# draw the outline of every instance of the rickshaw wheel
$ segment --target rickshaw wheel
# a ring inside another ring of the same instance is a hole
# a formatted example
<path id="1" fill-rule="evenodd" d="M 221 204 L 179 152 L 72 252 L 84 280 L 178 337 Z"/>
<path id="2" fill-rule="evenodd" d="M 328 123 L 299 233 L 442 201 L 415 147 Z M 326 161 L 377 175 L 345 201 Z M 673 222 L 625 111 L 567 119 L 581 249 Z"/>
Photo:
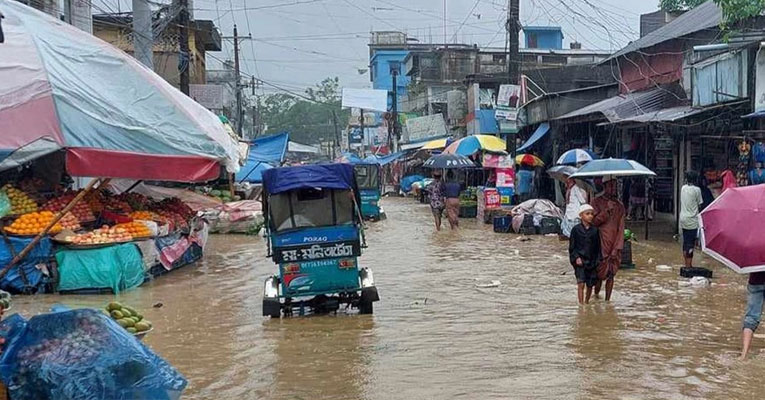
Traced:
<path id="1" fill-rule="evenodd" d="M 358 305 L 360 314 L 373 314 L 373 303 L 371 302 L 367 302 L 363 301 L 358 303 L 360 304 Z"/>

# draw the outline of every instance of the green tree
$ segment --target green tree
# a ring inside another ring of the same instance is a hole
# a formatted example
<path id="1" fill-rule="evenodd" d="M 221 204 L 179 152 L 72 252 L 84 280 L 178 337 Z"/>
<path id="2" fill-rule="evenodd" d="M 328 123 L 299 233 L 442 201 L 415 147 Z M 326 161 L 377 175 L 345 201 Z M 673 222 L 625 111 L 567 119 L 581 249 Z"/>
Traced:
<path id="1" fill-rule="evenodd" d="M 322 139 L 327 140 L 335 139 L 335 127 L 333 119 L 333 111 L 337 114 L 338 129 L 343 129 L 349 120 L 350 111 L 341 109 L 341 95 L 339 79 L 336 77 L 325 79 L 313 87 L 306 89 L 304 94 L 288 93 L 277 93 L 264 96 L 260 98 L 259 103 L 261 118 L 266 127 L 265 134 L 269 134 L 286 131 L 290 132 L 292 140 L 308 144 L 318 144 Z"/>
<path id="2" fill-rule="evenodd" d="M 760 15 L 765 9 L 765 0 L 712 0 L 722 8 L 724 22 L 723 27 L 734 24 L 739 21 Z M 669 11 L 678 11 L 691 9 L 705 2 L 707 0 L 660 0 L 660 8 Z"/>

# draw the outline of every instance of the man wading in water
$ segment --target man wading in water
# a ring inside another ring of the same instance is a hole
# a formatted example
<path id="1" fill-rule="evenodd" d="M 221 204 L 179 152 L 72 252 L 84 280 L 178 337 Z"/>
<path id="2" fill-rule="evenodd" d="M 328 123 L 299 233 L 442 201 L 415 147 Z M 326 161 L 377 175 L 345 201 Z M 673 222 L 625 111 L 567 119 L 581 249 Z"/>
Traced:
<path id="1" fill-rule="evenodd" d="M 592 205 L 595 210 L 594 226 L 598 228 L 600 235 L 602 259 L 597 269 L 598 281 L 595 286 L 595 297 L 599 297 L 602 282 L 606 281 L 606 289 L 605 300 L 610 301 L 614 284 L 614 279 L 620 265 L 624 240 L 625 218 L 626 214 L 624 205 L 618 200 L 616 183 L 614 179 L 605 182 L 604 194 L 593 201 Z"/>
<path id="2" fill-rule="evenodd" d="M 435 226 L 437 231 L 441 231 L 442 218 L 445 207 L 445 189 L 443 180 L 441 178 L 443 173 L 439 170 L 435 170 L 433 173 L 433 181 L 428 185 L 427 189 L 429 194 L 431 210 L 434 217 Z"/>

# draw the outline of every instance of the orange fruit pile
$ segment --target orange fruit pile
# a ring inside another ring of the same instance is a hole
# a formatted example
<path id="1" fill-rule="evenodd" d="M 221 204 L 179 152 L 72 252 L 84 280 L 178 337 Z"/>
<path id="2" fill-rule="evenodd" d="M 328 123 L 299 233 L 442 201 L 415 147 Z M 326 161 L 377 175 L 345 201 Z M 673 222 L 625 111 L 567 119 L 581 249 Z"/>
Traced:
<path id="1" fill-rule="evenodd" d="M 41 232 L 53 219 L 55 215 L 53 212 L 47 211 L 41 211 L 24 214 L 19 217 L 10 225 L 5 228 L 5 231 L 12 234 L 23 235 L 35 235 Z M 63 228 L 60 223 L 56 223 L 49 232 L 53 234 L 59 233 Z"/>
<path id="2" fill-rule="evenodd" d="M 149 211 L 136 211 L 129 214 L 130 218 L 138 220 L 146 220 L 151 221 L 156 220 L 158 216 L 156 213 Z"/>
<path id="3" fill-rule="evenodd" d="M 137 221 L 133 221 L 133 222 L 117 224 L 114 228 L 121 228 L 123 229 L 134 238 L 142 238 L 151 236 L 151 231 L 146 224 Z"/>

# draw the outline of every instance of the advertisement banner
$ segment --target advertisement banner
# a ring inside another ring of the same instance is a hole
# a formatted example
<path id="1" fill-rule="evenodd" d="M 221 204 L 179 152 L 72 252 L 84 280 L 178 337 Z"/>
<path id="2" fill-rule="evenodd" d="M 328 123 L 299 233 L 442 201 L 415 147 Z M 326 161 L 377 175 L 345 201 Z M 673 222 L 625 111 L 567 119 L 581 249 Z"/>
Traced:
<path id="1" fill-rule="evenodd" d="M 508 168 L 512 169 L 513 165 L 512 158 L 507 155 L 502 155 L 485 153 L 483 156 L 482 165 L 485 168 Z"/>
<path id="2" fill-rule="evenodd" d="M 409 134 L 409 141 L 412 142 L 419 141 L 434 137 L 442 137 L 447 136 L 447 130 L 445 121 L 442 114 L 435 114 L 426 116 L 407 119 L 406 124 L 407 130 Z"/>
<path id="3" fill-rule="evenodd" d="M 498 187 L 514 187 L 515 173 L 514 169 L 510 168 L 498 168 L 496 171 L 497 176 L 496 185 Z"/>
<path id="4" fill-rule="evenodd" d="M 362 89 L 344 88 L 342 91 L 342 107 L 344 108 L 353 107 L 371 111 L 387 112 L 388 93 L 386 90 L 370 89 Z"/>

